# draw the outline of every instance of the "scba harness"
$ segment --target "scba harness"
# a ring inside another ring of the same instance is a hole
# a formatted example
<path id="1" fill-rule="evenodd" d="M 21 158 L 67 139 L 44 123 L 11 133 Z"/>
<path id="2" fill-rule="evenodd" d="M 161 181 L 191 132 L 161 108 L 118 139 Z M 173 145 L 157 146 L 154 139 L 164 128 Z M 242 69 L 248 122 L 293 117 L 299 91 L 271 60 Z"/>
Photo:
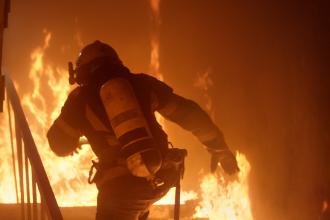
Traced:
<path id="1" fill-rule="evenodd" d="M 162 166 L 159 171 L 154 174 L 151 178 L 147 178 L 149 184 L 155 189 L 161 187 L 165 184 L 172 187 L 176 186 L 178 181 L 183 178 L 184 170 L 184 161 L 187 154 L 187 150 L 183 149 L 175 148 L 169 148 L 165 157 L 164 158 Z M 98 188 L 103 186 L 106 183 L 118 177 L 132 175 L 128 168 L 124 164 L 113 167 L 107 168 L 106 169 L 102 168 L 98 162 L 92 161 L 93 164 L 90 169 L 89 174 L 88 182 L 91 184 L 95 183 Z"/>

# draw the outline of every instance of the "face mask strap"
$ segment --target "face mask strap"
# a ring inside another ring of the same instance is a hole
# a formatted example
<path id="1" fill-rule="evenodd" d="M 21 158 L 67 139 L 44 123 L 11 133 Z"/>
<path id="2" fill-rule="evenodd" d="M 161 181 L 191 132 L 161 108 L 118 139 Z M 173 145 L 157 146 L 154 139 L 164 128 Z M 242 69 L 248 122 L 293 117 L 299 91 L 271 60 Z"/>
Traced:
<path id="1" fill-rule="evenodd" d="M 69 80 L 70 85 L 72 85 L 76 83 L 76 70 L 74 70 L 73 65 L 73 63 L 71 62 L 68 63 Z"/>

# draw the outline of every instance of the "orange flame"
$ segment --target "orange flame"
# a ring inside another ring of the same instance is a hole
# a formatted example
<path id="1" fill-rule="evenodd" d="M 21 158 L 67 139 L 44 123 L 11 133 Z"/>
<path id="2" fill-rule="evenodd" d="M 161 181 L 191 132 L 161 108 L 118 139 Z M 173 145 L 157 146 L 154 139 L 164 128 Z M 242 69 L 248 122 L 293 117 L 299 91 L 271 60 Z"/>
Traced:
<path id="1" fill-rule="evenodd" d="M 155 205 L 173 205 L 175 201 L 175 188 L 171 188 L 169 192 L 160 200 L 155 203 Z M 187 191 L 189 192 L 182 191 L 181 193 L 180 204 L 184 204 L 188 201 L 191 200 L 195 200 L 198 198 L 198 194 L 196 192 L 192 191 Z"/>
<path id="2" fill-rule="evenodd" d="M 52 153 L 49 149 L 46 138 L 46 133 L 51 124 L 59 114 L 61 108 L 70 90 L 70 86 L 67 79 L 67 72 L 64 68 L 50 66 L 44 59 L 45 53 L 50 44 L 51 36 L 51 32 L 44 32 L 46 34 L 43 46 L 36 49 L 32 52 L 31 57 L 32 65 L 29 76 L 34 88 L 32 95 L 26 94 L 22 100 L 22 104 L 29 119 L 33 118 L 37 121 L 29 121 L 31 129 L 46 170 L 58 201 L 61 206 L 96 205 L 96 197 L 97 191 L 95 187 L 87 184 L 88 171 L 93 153 L 89 147 L 83 147 L 79 153 L 70 157 L 62 158 L 58 157 Z M 45 91 L 49 96 L 45 95 Z"/>
<path id="3" fill-rule="evenodd" d="M 246 158 L 243 154 L 237 153 L 236 157 L 240 170 L 238 174 L 238 179 L 230 181 L 222 175 L 218 178 L 214 175 L 205 175 L 200 186 L 202 191 L 201 201 L 197 207 L 194 217 L 203 218 L 208 218 L 211 220 L 253 220 L 250 204 L 248 189 L 248 177 L 250 170 L 250 165 Z M 201 74 L 198 74 L 197 78 L 194 84 L 195 87 L 202 91 L 202 94 L 205 101 L 205 107 L 213 119 L 214 121 L 215 115 L 212 98 L 211 99 L 210 90 L 214 84 L 211 77 L 211 72 L 209 68 L 208 70 Z"/>
<path id="4" fill-rule="evenodd" d="M 33 90 L 31 94 L 25 94 L 22 99 L 22 104 L 31 128 L 31 130 L 56 197 L 61 206 L 81 206 L 96 205 L 96 199 L 97 191 L 96 187 L 87 183 L 88 172 L 90 165 L 90 159 L 95 156 L 89 146 L 83 146 L 79 153 L 70 157 L 62 158 L 56 156 L 50 150 L 46 138 L 47 129 L 58 115 L 70 89 L 67 78 L 67 73 L 65 69 L 50 65 L 45 56 L 50 45 L 52 36 L 50 32 L 45 31 L 45 38 L 42 46 L 36 48 L 31 54 L 31 68 L 29 74 L 29 80 L 32 82 Z M 243 219 L 248 220 L 252 218 L 248 193 L 248 186 L 247 179 L 250 168 L 250 166 L 244 155 L 238 153 L 237 157 L 241 171 L 239 175 L 239 180 L 226 184 L 212 176 L 204 176 L 201 186 L 202 192 L 201 198 L 202 200 L 196 210 L 195 217 L 208 217 L 211 219 Z M 0 114 L 0 143 L 1 145 L 0 152 L 3 158 L 0 162 L 0 203 L 13 203 L 16 201 L 12 168 L 8 114 Z M 156 47 L 152 47 L 151 66 L 154 66 L 155 72 L 160 74 L 159 67 L 159 43 Z M 157 203 L 158 205 L 165 204 L 174 204 L 174 188 L 164 198 Z M 182 193 L 181 204 L 198 197 L 197 193 L 191 191 Z M 209 77 L 209 73 L 200 75 L 202 80 L 195 85 L 203 88 L 203 85 L 211 86 Z M 202 90 L 207 94 L 209 88 Z M 208 110 L 212 111 L 212 102 Z"/>
<path id="5" fill-rule="evenodd" d="M 159 42 L 160 30 L 159 32 L 160 24 L 160 0 L 150 0 L 150 4 L 152 11 L 152 15 L 153 29 L 151 35 L 151 52 L 150 65 L 150 69 L 151 73 L 155 75 L 156 78 L 163 81 L 163 76 L 161 72 L 160 71 L 159 50 Z"/>
<path id="6" fill-rule="evenodd" d="M 214 175 L 208 175 L 204 177 L 201 184 L 202 194 L 202 200 L 196 210 L 194 217 L 203 218 L 208 218 L 211 220 L 253 220 L 250 204 L 248 192 L 248 175 L 250 171 L 250 165 L 246 158 L 243 154 L 237 153 L 236 159 L 237 159 L 240 170 L 238 174 L 238 178 L 239 179 L 227 182 L 223 176 L 218 178 Z"/>
<path id="7" fill-rule="evenodd" d="M 158 79 L 162 81 L 164 80 L 163 74 L 160 71 L 159 50 L 159 38 L 160 34 L 159 30 L 160 24 L 160 0 L 150 0 L 150 4 L 152 13 L 153 29 L 151 35 L 151 40 L 150 47 L 151 45 L 150 64 L 150 72 Z M 158 122 L 162 124 L 164 128 L 164 118 L 156 112 L 156 117 Z"/>
<path id="8" fill-rule="evenodd" d="M 53 67 L 45 61 L 45 55 L 49 47 L 52 36 L 50 32 L 44 31 L 45 38 L 42 46 L 36 48 L 31 54 L 31 68 L 29 74 L 29 79 L 33 88 L 32 93 L 23 95 L 22 100 L 22 105 L 31 129 L 31 131 L 37 146 L 44 165 L 57 199 L 61 206 L 95 205 L 97 192 L 96 187 L 87 184 L 87 179 L 89 167 L 91 165 L 90 160 L 94 155 L 89 147 L 83 147 L 79 153 L 67 158 L 59 158 L 50 151 L 46 137 L 46 133 L 51 124 L 58 115 L 63 104 L 70 90 L 70 88 L 67 78 L 67 71 L 59 67 Z M 1 190 L 0 199 L 0 203 L 11 203 L 15 202 L 15 195 L 14 184 L 11 177 L 13 174 L 10 161 L 11 156 L 9 137 L 9 126 L 7 122 L 8 116 L 4 113 L 4 123 L 1 123 L 0 130 L 0 142 L 3 146 L 0 150 L 5 159 L 1 164 L 0 177 Z"/>
<path id="9" fill-rule="evenodd" d="M 0 161 L 0 203 L 15 203 L 16 201 L 15 187 L 15 182 L 12 174 L 13 172 L 13 167 L 12 165 L 13 163 L 11 155 L 12 155 L 11 149 L 9 125 L 8 118 L 9 120 L 8 112 L 6 108 L 4 111 L 5 112 L 0 114 L 0 154 L 2 155 L 2 159 Z"/>
<path id="10" fill-rule="evenodd" d="M 67 77 L 67 73 L 65 69 L 58 67 L 51 66 L 45 58 L 53 35 L 49 32 L 45 31 L 45 38 L 42 46 L 36 48 L 31 54 L 31 68 L 29 74 L 29 78 L 33 88 L 32 92 L 23 96 L 22 101 L 22 105 L 31 129 L 32 134 L 34 138 L 53 189 L 57 200 L 60 206 L 96 206 L 97 190 L 95 186 L 87 184 L 88 171 L 91 165 L 90 160 L 95 156 L 89 146 L 83 146 L 79 153 L 69 157 L 62 158 L 55 155 L 50 151 L 46 137 L 47 130 L 58 115 L 65 100 L 70 90 Z M 6 159 L 1 161 L 0 178 L 0 203 L 14 203 L 16 199 L 15 194 L 13 178 L 8 178 L 13 176 L 10 146 L 10 139 L 8 119 L 8 114 L 1 115 L 3 122 L 0 127 L 0 142 L 3 147 L 0 150 Z M 174 190 L 171 190 L 169 194 L 165 198 L 157 203 L 159 204 L 174 204 Z M 197 194 L 183 192 L 183 197 L 182 202 L 194 198 Z"/>
<path id="11" fill-rule="evenodd" d="M 324 213 L 328 210 L 329 206 L 328 201 L 326 200 L 324 200 L 322 204 L 322 213 Z"/>

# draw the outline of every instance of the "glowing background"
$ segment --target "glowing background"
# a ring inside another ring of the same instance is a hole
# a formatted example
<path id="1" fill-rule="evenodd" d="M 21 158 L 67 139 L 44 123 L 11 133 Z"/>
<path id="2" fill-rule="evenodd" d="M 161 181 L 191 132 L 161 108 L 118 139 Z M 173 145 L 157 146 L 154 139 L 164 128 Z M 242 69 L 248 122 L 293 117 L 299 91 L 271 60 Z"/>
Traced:
<path id="1" fill-rule="evenodd" d="M 329 103 L 329 30 L 327 5 L 315 1 L 311 3 L 278 2 L 270 4 L 262 2 L 255 4 L 245 2 L 233 3 L 207 0 L 202 2 L 195 0 L 185 1 L 166 0 L 161 4 L 160 53 L 161 71 L 166 82 L 173 86 L 178 93 L 198 101 L 204 107 L 207 103 L 207 99 L 201 89 L 195 86 L 197 77 L 208 72 L 214 84 L 207 90 L 209 97 L 213 100 L 214 118 L 224 132 L 229 145 L 247 155 L 253 169 L 250 182 L 253 208 L 256 219 L 312 219 L 320 213 L 324 199 L 329 199 Z M 112 44 L 127 65 L 135 72 L 148 72 L 150 59 L 151 14 L 148 1 L 121 0 L 114 1 L 61 1 L 13 0 L 9 26 L 6 32 L 4 54 L 4 70 L 10 72 L 19 85 L 21 93 L 32 90 L 32 84 L 27 86 L 29 70 L 31 66 L 30 54 L 37 47 L 41 45 L 44 39 L 43 29 L 52 32 L 52 44 L 45 57 L 48 63 L 65 68 L 68 60 L 74 60 L 81 45 L 99 39 Z M 190 151 L 185 179 L 183 184 L 185 189 L 197 189 L 196 175 L 201 169 L 208 170 L 208 156 L 200 144 L 187 133 L 168 123 L 171 140 L 179 146 L 184 146 Z"/>

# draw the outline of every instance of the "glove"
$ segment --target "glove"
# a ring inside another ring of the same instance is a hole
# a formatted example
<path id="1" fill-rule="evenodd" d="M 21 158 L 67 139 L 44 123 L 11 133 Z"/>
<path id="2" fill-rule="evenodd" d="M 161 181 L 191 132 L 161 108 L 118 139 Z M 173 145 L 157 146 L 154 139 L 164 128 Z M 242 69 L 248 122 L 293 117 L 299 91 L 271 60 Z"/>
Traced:
<path id="1" fill-rule="evenodd" d="M 235 157 L 233 153 L 228 149 L 220 152 L 211 152 L 211 164 L 210 169 L 211 167 L 211 173 L 214 173 L 219 165 L 220 162 L 221 166 L 225 172 L 226 173 L 230 175 L 234 174 L 239 171 L 239 168 Z"/>

